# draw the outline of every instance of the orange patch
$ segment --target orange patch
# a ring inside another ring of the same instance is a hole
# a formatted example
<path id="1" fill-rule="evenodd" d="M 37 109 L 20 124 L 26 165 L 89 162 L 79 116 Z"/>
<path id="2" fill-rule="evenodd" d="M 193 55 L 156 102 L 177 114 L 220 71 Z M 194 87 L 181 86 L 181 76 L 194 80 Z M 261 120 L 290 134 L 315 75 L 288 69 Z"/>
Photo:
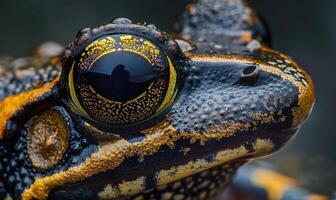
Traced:
<path id="1" fill-rule="evenodd" d="M 54 87 L 59 80 L 59 76 L 56 78 L 50 83 L 46 85 L 36 89 L 26 92 L 11 96 L 8 97 L 0 101 L 0 139 L 4 139 L 4 131 L 6 127 L 7 121 L 12 117 L 13 117 L 14 113 L 21 109 L 23 106 L 34 101 L 40 97 L 45 93 Z"/>
<path id="2" fill-rule="evenodd" d="M 255 184 L 264 188 L 267 190 L 269 199 L 272 200 L 280 200 L 285 192 L 289 189 L 296 186 L 296 184 L 295 180 L 272 171 L 264 169 L 259 169 L 261 170 L 256 170 L 252 175 L 252 180 Z"/>
<path id="3" fill-rule="evenodd" d="M 307 200 L 326 200 L 329 199 L 325 196 L 319 195 L 309 195 L 308 197 L 307 195 Z"/>
<path id="4" fill-rule="evenodd" d="M 258 169 L 253 172 L 253 173 L 251 177 L 252 182 L 257 185 L 265 189 L 266 190 L 268 194 L 268 198 L 271 200 L 278 200 L 282 199 L 286 191 L 293 188 L 298 187 L 298 183 L 293 179 L 291 178 L 270 170 L 266 169 Z M 304 197 L 305 200 L 327 200 L 327 197 L 320 195 L 312 194 Z"/>

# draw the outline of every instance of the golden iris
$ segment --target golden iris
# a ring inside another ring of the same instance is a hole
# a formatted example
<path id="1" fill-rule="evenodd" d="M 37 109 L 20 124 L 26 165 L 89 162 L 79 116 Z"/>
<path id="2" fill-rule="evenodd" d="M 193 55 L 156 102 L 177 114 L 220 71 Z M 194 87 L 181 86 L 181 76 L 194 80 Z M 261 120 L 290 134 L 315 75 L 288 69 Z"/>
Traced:
<path id="1" fill-rule="evenodd" d="M 75 59 L 72 65 L 69 75 L 70 102 L 75 111 L 81 115 L 95 121 L 106 124 L 115 125 L 128 125 L 140 122 L 154 117 L 158 115 L 168 108 L 172 103 L 176 96 L 177 91 L 176 82 L 176 71 L 169 57 L 157 46 L 153 42 L 135 35 L 118 34 L 100 37 L 87 46 Z"/>

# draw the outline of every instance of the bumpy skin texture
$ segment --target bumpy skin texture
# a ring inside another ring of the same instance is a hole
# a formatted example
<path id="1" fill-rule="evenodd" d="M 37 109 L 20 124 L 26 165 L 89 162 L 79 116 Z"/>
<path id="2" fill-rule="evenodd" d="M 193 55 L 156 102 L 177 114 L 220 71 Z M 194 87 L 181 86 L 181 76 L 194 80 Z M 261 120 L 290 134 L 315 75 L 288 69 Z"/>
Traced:
<path id="1" fill-rule="evenodd" d="M 295 134 L 298 128 L 308 116 L 315 98 L 312 80 L 291 58 L 264 46 L 254 39 L 267 44 L 267 35 L 259 20 L 247 6 L 238 0 L 204 0 L 189 7 L 189 11 L 185 14 L 184 28 L 180 36 L 192 40 L 193 44 L 184 40 L 175 41 L 154 26 L 134 23 L 128 19 L 120 18 L 100 27 L 80 30 L 73 43 L 66 48 L 62 62 L 53 55 L 35 56 L 27 65 L 33 68 L 12 70 L 10 66 L 5 67 L 1 81 L 2 102 L 0 100 L 0 198 L 11 197 L 15 199 L 161 199 L 208 199 L 215 196 L 220 190 L 228 184 L 237 168 L 249 160 L 275 152 L 284 146 Z M 147 39 L 159 46 L 171 59 L 176 69 L 179 93 L 171 107 L 159 116 L 134 126 L 112 127 L 109 131 L 82 117 L 69 105 L 70 91 L 68 80 L 72 62 L 89 43 L 102 36 L 116 33 L 133 34 Z M 29 149 L 32 134 L 42 134 L 46 141 L 38 140 L 45 149 L 52 148 L 60 137 L 57 127 L 67 127 L 68 137 L 68 144 L 62 146 L 61 159 L 46 168 L 41 168 L 41 163 L 32 161 L 35 153 L 41 153 L 40 149 Z M 48 123 L 54 122 L 55 133 L 50 133 L 48 127 L 42 126 L 31 128 L 30 124 L 39 118 L 33 116 L 45 116 Z M 56 115 L 45 115 L 46 111 L 58 112 Z M 35 64 L 34 60 L 45 60 L 46 62 Z"/>
<path id="2" fill-rule="evenodd" d="M 236 44 L 245 45 L 254 39 L 256 39 L 263 43 L 270 44 L 270 38 L 268 29 L 253 10 L 248 7 L 246 3 L 240 0 L 219 1 L 217 0 L 203 0 L 205 1 L 200 1 L 196 4 L 187 6 L 187 11 L 184 15 L 184 24 L 182 33 L 181 33 L 184 38 L 191 40 L 195 42 L 204 40 L 211 36 L 209 40 L 219 39 L 221 44 Z"/>
<path id="3" fill-rule="evenodd" d="M 59 73 L 59 68 L 46 63 L 46 64 L 40 67 L 38 63 L 36 67 L 29 58 L 28 60 L 21 59 L 15 60 L 8 58 L 1 58 L 5 62 L 2 64 L 0 64 L 1 77 L 0 78 L 0 98 L 3 99 L 8 96 L 14 95 L 31 90 L 54 80 Z M 18 65 L 14 64 L 18 61 Z"/>

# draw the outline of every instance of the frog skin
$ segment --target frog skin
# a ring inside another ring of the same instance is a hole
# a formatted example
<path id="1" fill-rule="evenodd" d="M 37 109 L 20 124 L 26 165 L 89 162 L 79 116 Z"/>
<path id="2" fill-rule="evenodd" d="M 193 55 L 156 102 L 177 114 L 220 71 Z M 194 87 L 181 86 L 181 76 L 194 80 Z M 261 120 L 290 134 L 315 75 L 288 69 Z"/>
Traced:
<path id="1" fill-rule="evenodd" d="M 181 23 L 181 33 L 174 39 L 151 24 L 140 24 L 124 18 L 118 18 L 105 25 L 94 28 L 84 28 L 78 32 L 74 41 L 60 54 L 60 47 L 52 44 L 40 47 L 34 57 L 10 61 L 1 61 L 0 99 L 0 198 L 15 199 L 175 199 L 211 199 L 229 185 L 236 170 L 249 161 L 278 151 L 292 139 L 301 125 L 311 112 L 315 98 L 313 82 L 309 75 L 290 57 L 269 48 L 269 37 L 267 29 L 252 9 L 240 0 L 201 0 L 188 7 Z"/>

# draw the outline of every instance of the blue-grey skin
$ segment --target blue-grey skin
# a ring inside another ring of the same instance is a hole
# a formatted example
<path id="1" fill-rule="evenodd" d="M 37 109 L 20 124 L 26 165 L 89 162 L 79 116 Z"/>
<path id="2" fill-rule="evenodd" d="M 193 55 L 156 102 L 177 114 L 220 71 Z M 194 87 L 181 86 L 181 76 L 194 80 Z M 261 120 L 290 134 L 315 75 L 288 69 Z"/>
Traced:
<path id="1" fill-rule="evenodd" d="M 183 29 L 180 35 L 181 39 L 174 40 L 154 26 L 137 24 L 127 19 L 121 18 L 101 27 L 81 30 L 77 35 L 75 40 L 65 51 L 62 58 L 63 62 L 56 58 L 50 59 L 50 55 L 43 55 L 46 62 L 33 62 L 43 59 L 37 55 L 18 68 L 13 68 L 13 61 L 5 64 L 0 81 L 0 92 L 2 99 L 45 85 L 61 74 L 61 80 L 42 96 L 24 105 L 7 121 L 0 144 L 1 159 L 0 166 L 0 199 L 11 197 L 15 199 L 96 199 L 105 197 L 107 185 L 117 186 L 116 191 L 110 191 L 111 198 L 118 199 L 208 199 L 217 195 L 220 190 L 228 184 L 237 168 L 251 159 L 270 154 L 282 148 L 295 134 L 301 124 L 309 114 L 314 100 L 313 84 L 309 76 L 289 57 L 267 48 L 268 40 L 267 30 L 252 10 L 239 0 L 200 0 L 197 4 L 189 6 L 183 18 Z M 67 103 L 69 98 L 68 77 L 71 62 L 88 43 L 103 34 L 112 34 L 118 32 L 143 36 L 157 44 L 171 57 L 177 71 L 179 90 L 178 96 L 170 108 L 157 118 L 149 120 L 136 127 L 131 127 L 131 133 L 124 129 L 118 133 L 114 127 L 114 136 L 110 137 L 107 132 L 92 124 L 69 107 Z M 33 167 L 27 149 L 28 122 L 35 116 L 48 110 L 52 110 L 59 113 L 69 130 L 69 145 L 61 161 L 49 169 L 44 170 Z M 138 149 L 139 154 L 125 154 L 125 158 L 115 167 L 95 172 L 78 180 L 71 177 L 50 187 L 44 188 L 43 180 L 81 165 L 108 142 L 121 140 L 130 145 L 140 145 L 150 140 L 145 133 L 149 130 L 162 131 L 163 125 L 169 126 L 173 145 L 163 144 L 149 154 L 141 154 L 143 149 Z M 159 179 L 163 171 L 198 162 L 205 159 L 207 165 L 200 171 L 191 169 L 187 170 L 187 176 L 181 176 L 174 182 L 161 185 Z M 132 187 L 126 196 L 121 190 L 120 184 L 134 180 L 143 176 L 141 191 L 134 192 Z M 243 153 L 238 157 L 228 154 L 228 160 L 216 160 L 216 155 L 236 149 L 243 149 Z"/>

